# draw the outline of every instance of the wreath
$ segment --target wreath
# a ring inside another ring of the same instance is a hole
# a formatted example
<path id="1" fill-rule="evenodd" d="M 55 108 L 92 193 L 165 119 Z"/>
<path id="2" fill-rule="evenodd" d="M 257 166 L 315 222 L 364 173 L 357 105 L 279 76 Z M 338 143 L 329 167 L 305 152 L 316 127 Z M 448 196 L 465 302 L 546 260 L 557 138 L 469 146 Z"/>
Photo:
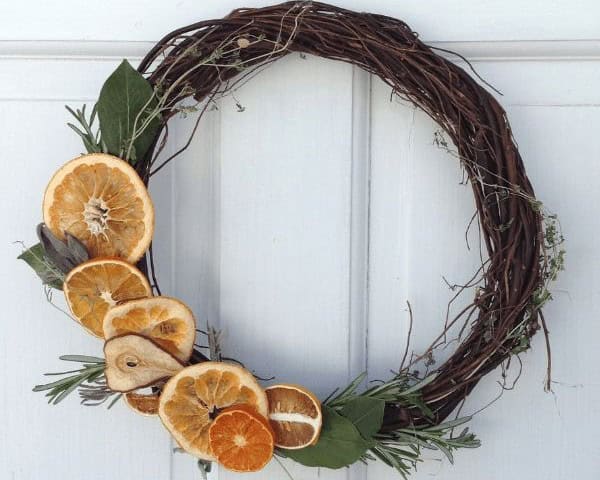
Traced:
<path id="1" fill-rule="evenodd" d="M 76 390 L 85 405 L 113 404 L 121 397 L 140 414 L 158 415 L 181 449 L 197 457 L 204 471 L 215 461 L 232 471 L 257 471 L 275 457 L 286 457 L 304 465 L 339 468 L 358 462 L 382 461 L 406 477 L 420 460 L 422 448 L 439 449 L 451 462 L 454 449 L 478 447 L 480 441 L 466 428 L 457 434 L 455 428 L 468 422 L 471 416 L 450 418 L 482 378 L 500 366 L 506 370 L 511 360 L 530 347 L 530 339 L 541 327 L 545 334 L 548 357 L 547 388 L 550 384 L 550 346 L 542 307 L 551 297 L 548 286 L 564 266 L 563 240 L 556 217 L 545 212 L 528 179 L 505 112 L 475 71 L 472 76 L 419 40 L 409 26 L 397 19 L 369 13 L 359 13 L 316 2 L 290 2 L 258 9 L 237 9 L 223 19 L 202 21 L 174 31 L 158 42 L 135 69 L 126 60 L 106 79 L 93 110 L 67 108 L 78 123 L 68 125 L 81 137 L 87 153 L 63 165 L 49 182 L 43 200 L 43 223 L 38 226 L 39 243 L 19 255 L 40 275 L 51 301 L 53 289 L 63 290 L 72 318 L 104 342 L 104 357 L 66 355 L 60 359 L 82 364 L 52 383 L 36 386 L 54 405 Z M 277 59 L 293 54 L 312 55 L 353 64 L 382 79 L 397 96 L 424 110 L 446 133 L 438 139 L 442 146 L 452 143 L 474 193 L 478 223 L 487 254 L 478 270 L 476 295 L 468 306 L 450 320 L 424 353 L 408 358 L 408 341 L 400 369 L 388 380 L 363 385 L 365 373 L 321 401 L 302 385 L 282 384 L 265 387 L 239 362 L 223 357 L 216 329 L 197 330 L 193 314 L 182 301 L 162 295 L 155 275 L 151 242 L 154 229 L 154 207 L 146 188 L 151 178 L 189 146 L 192 137 L 171 156 L 163 156 L 172 117 L 197 112 L 193 136 L 204 113 Z M 417 368 L 448 342 L 446 335 L 450 327 L 462 325 L 455 352 L 440 366 L 420 374 Z M 205 348 L 198 345 L 197 336 L 206 337 Z"/>

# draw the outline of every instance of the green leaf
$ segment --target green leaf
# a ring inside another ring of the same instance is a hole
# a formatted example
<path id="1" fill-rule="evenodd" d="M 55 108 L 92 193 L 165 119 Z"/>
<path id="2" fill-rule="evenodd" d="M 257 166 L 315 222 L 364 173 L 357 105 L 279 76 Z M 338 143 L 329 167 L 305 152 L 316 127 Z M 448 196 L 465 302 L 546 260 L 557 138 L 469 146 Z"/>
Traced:
<path id="1" fill-rule="evenodd" d="M 340 413 L 346 418 L 350 420 L 365 439 L 369 439 L 378 432 L 381 427 L 383 420 L 385 405 L 385 401 L 380 399 L 358 396 L 345 404 Z"/>
<path id="2" fill-rule="evenodd" d="M 365 440 L 351 421 L 337 413 L 331 408 L 323 406 L 323 424 L 320 438 L 316 445 L 298 450 L 286 450 L 282 453 L 286 456 L 301 464 L 306 466 L 338 469 L 352 464 L 359 460 L 371 445 Z"/>
<path id="3" fill-rule="evenodd" d="M 46 256 L 42 245 L 39 243 L 21 253 L 17 258 L 26 262 L 36 273 L 39 276 L 43 283 L 57 289 L 62 290 L 62 288 L 64 277 L 60 269 L 49 260 Z"/>
<path id="4" fill-rule="evenodd" d="M 158 103 L 152 87 L 146 79 L 125 60 L 119 66 L 108 78 L 102 87 L 97 105 L 102 140 L 111 154 L 118 156 L 134 164 L 136 159 L 141 159 L 149 149 L 160 126 L 159 115 L 156 109 Z M 145 123 L 148 122 L 145 128 L 141 130 Z M 132 140 L 135 134 L 136 138 Z"/>

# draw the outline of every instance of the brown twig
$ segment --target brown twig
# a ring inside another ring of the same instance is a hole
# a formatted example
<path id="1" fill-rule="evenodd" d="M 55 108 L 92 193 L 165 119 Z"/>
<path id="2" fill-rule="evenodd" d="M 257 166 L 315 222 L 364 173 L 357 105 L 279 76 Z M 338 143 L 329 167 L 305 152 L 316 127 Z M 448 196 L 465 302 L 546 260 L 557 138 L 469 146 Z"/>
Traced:
<path id="1" fill-rule="evenodd" d="M 447 317 L 444 331 L 418 359 L 429 358 L 452 326 L 462 324 L 460 344 L 450 358 L 436 369 L 437 377 L 423 389 L 423 399 L 435 414 L 435 422 L 442 422 L 469 394 L 481 378 L 501 365 L 522 345 L 523 335 L 528 339 L 535 333 L 540 319 L 547 339 L 547 330 L 539 308 L 532 308 L 536 292 L 544 288 L 550 267 L 544 258 L 544 220 L 513 136 L 504 110 L 492 94 L 460 67 L 435 53 L 433 49 L 422 42 L 409 26 L 400 20 L 380 15 L 356 12 L 318 2 L 289 2 L 263 8 L 239 9 L 221 19 L 203 21 L 176 30 L 162 39 L 140 63 L 139 69 L 164 94 L 164 122 L 178 113 L 177 104 L 187 95 L 208 105 L 212 96 L 229 93 L 268 64 L 291 53 L 308 54 L 353 64 L 380 78 L 400 97 L 423 109 L 444 131 L 456 148 L 456 154 L 473 190 L 483 248 L 481 277 L 473 302 L 451 319 Z M 139 170 L 149 175 L 153 156 L 149 155 Z M 416 414 L 410 421 L 419 424 L 430 421 Z M 388 414 L 385 421 L 392 425 L 399 420 Z M 407 342 L 401 365 L 403 369 L 409 347 Z M 159 132 L 155 143 L 163 147 Z M 189 147 L 189 140 L 177 154 Z M 551 376 L 549 360 L 547 386 Z"/>
<path id="2" fill-rule="evenodd" d="M 402 372 L 404 369 L 404 365 L 407 358 L 410 346 L 410 340 L 412 335 L 413 323 L 413 314 L 411 305 L 409 301 L 406 301 L 409 314 L 409 328 L 407 336 L 406 344 L 404 353 L 400 365 L 399 372 Z"/>

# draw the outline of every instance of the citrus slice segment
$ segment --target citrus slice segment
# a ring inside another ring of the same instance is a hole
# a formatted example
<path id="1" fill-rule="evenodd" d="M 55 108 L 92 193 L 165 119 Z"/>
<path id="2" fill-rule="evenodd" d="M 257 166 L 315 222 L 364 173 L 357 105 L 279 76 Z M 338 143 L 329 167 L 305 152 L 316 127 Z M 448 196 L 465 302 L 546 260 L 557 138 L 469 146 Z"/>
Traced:
<path id="1" fill-rule="evenodd" d="M 267 416 L 268 410 L 267 398 L 264 392 L 250 372 L 239 366 L 221 362 L 205 362 L 185 368 L 169 380 L 163 389 L 159 402 L 159 415 L 166 428 L 185 451 L 202 459 L 211 461 L 216 459 L 211 452 L 209 442 L 209 427 L 222 410 L 233 405 L 246 404 L 255 409 L 260 415 Z"/>
<path id="2" fill-rule="evenodd" d="M 76 319 L 92 334 L 99 337 L 103 337 L 103 320 L 110 307 L 124 301 L 151 296 L 152 292 L 150 285 L 143 273 L 133 266 L 126 262 L 115 258 L 97 258 L 83 263 L 71 270 L 65 279 L 63 286 L 65 297 L 71 311 Z"/>
<path id="3" fill-rule="evenodd" d="M 161 296 L 159 297 L 145 298 L 134 300 L 117 305 L 109 309 L 104 318 L 103 327 L 103 335 L 107 339 L 128 333 L 137 333 L 150 338 L 164 349 L 182 361 L 187 361 L 191 355 L 195 338 L 195 319 L 190 309 L 182 302 L 173 298 Z"/>
<path id="4" fill-rule="evenodd" d="M 57 238 L 64 240 L 65 232 L 69 232 L 86 246 L 91 257 L 106 256 L 116 256 L 133 263 L 140 259 L 149 246 L 152 238 L 154 227 L 154 207 L 144 184 L 134 169 L 126 162 L 111 155 L 95 153 L 79 157 L 65 164 L 54 174 L 45 191 L 43 203 L 43 220 Z"/>
<path id="5" fill-rule="evenodd" d="M 269 404 L 269 412 L 268 417 L 275 434 L 275 445 L 280 448 L 287 449 L 300 449 L 317 443 L 320 434 L 322 423 L 322 415 L 320 402 L 312 392 L 298 385 L 283 384 L 269 387 L 265 391 Z"/>
<path id="6" fill-rule="evenodd" d="M 226 409 L 219 414 L 209 428 L 209 444 L 212 453 L 219 463 L 229 470 L 236 472 L 253 472 L 261 470 L 272 459 L 274 448 L 274 435 L 268 421 L 254 409 L 246 405 L 237 405 Z"/>
<path id="7" fill-rule="evenodd" d="M 109 389 L 118 392 L 128 392 L 160 383 L 171 377 L 184 368 L 183 363 L 171 354 L 160 347 L 150 339 L 137 334 L 128 334 L 111 338 L 104 343 L 104 352 L 106 364 L 105 371 L 106 382 Z"/>
<path id="8" fill-rule="evenodd" d="M 154 416 L 158 414 L 159 393 L 152 393 L 146 394 L 133 391 L 134 392 L 129 392 L 124 395 L 125 403 L 136 412 L 142 415 L 149 416 Z"/>

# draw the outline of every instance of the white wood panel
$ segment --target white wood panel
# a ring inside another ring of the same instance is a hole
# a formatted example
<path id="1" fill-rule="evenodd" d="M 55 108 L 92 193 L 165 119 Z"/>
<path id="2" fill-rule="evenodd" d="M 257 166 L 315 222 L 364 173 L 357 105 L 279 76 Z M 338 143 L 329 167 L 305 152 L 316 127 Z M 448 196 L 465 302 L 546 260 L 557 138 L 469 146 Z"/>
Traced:
<path id="1" fill-rule="evenodd" d="M 221 108 L 221 183 L 220 322 L 225 334 L 224 347 L 227 355 L 241 360 L 260 376 L 275 376 L 276 381 L 302 384 L 324 397 L 336 386 L 348 382 L 349 306 L 350 220 L 352 129 L 352 69 L 349 65 L 331 63 L 320 59 L 295 57 L 283 60 L 237 93 L 237 100 L 246 110 L 238 113 L 234 98 L 225 99 Z M 345 478 L 346 472 L 321 472 L 321 478 Z M 303 478 L 314 478 L 318 472 L 306 472 Z M 274 463 L 269 471 L 275 477 L 278 466 Z M 234 478 L 232 474 L 221 472 L 220 478 Z M 263 478 L 264 471 L 248 478 Z"/>
<path id="2" fill-rule="evenodd" d="M 598 145 L 588 138 L 598 122 L 598 108 L 593 100 L 596 90 L 582 87 L 574 92 L 564 80 L 571 72 L 585 84 L 597 78 L 599 64 L 565 62 L 550 66 L 555 74 L 544 83 L 538 80 L 549 71 L 549 64 L 482 64 L 481 70 L 495 73 L 484 75 L 495 84 L 502 83 L 509 102 L 509 116 L 539 198 L 562 219 L 568 254 L 567 270 L 553 288 L 555 299 L 546 310 L 552 334 L 554 359 L 554 395 L 542 392 L 546 362 L 542 337 L 535 338 L 533 350 L 522 356 L 524 373 L 514 392 L 507 392 L 498 402 L 474 419 L 472 427 L 484 443 L 480 450 L 459 452 L 454 467 L 434 456 L 413 478 L 442 478 L 531 479 L 594 478 L 600 470 L 600 453 L 596 427 L 600 412 L 594 401 L 600 384 L 600 371 L 592 359 L 594 348 L 577 348 L 587 343 L 582 336 L 597 336 L 598 327 L 593 314 L 597 311 L 596 249 L 598 222 L 594 221 L 597 199 Z M 450 272 L 458 284 L 476 265 L 476 257 L 464 250 L 464 230 L 473 207 L 469 191 L 451 180 L 459 171 L 452 159 L 430 149 L 435 126 L 419 112 L 413 119 L 412 108 L 389 103 L 389 92 L 376 81 L 372 108 L 371 259 L 369 319 L 369 370 L 371 377 L 384 374 L 387 365 L 393 364 L 407 332 L 407 314 L 403 309 L 404 297 L 408 296 L 415 312 L 412 347 L 425 347 L 439 328 L 443 312 L 435 310 L 445 304 L 442 276 Z M 499 373 L 486 378 L 466 403 L 462 413 L 473 413 L 497 396 Z M 383 466 L 369 467 L 369 478 L 392 478 L 392 473 Z M 495 462 L 493 458 L 512 458 L 509 462 Z M 441 236 L 448 244 L 439 249 Z M 421 137 L 421 149 L 415 146 Z"/>
<path id="3" fill-rule="evenodd" d="M 192 146 L 177 163 L 175 191 L 177 210 L 176 259 L 177 279 L 176 293 L 196 308 L 202 327 L 207 322 L 224 330 L 226 354 L 254 362 L 249 364 L 261 374 L 277 376 L 277 380 L 305 383 L 323 396 L 365 369 L 365 346 L 368 178 L 368 131 L 366 125 L 369 103 L 369 75 L 345 65 L 328 63 L 315 58 L 301 59 L 297 55 L 269 69 L 259 82 L 251 83 L 208 113 Z M 348 472 L 318 472 L 285 462 L 295 478 L 339 478 L 360 474 L 360 466 Z M 190 128 L 179 124 L 175 147 L 184 143 Z M 188 472 L 190 461 L 176 455 L 176 467 Z M 267 468 L 276 478 L 285 472 L 276 461 Z M 327 369 L 315 374 L 316 358 L 326 358 Z M 303 75 L 315 79 L 307 89 Z M 257 479 L 270 474 L 261 471 Z M 311 122 L 304 120 L 313 111 Z"/>
<path id="4" fill-rule="evenodd" d="M 407 302 L 411 303 L 414 319 L 410 351 L 417 353 L 424 351 L 444 327 L 447 304 L 455 294 L 449 287 L 444 278 L 451 284 L 467 284 L 480 264 L 476 223 L 469 233 L 471 250 L 467 251 L 465 232 L 475 209 L 469 186 L 462 184 L 462 174 L 457 160 L 444 149 L 434 143 L 439 127 L 422 112 L 396 99 L 390 100 L 390 90 L 378 79 L 373 88 L 372 127 L 371 217 L 369 295 L 369 363 L 371 378 L 388 378 L 391 369 L 398 370 L 405 348 L 410 323 Z M 468 297 L 452 304 L 451 313 L 460 311 L 468 301 Z M 450 347 L 437 358 L 438 362 L 452 353 Z"/>
<path id="5" fill-rule="evenodd" d="M 600 18 L 597 1 L 593 0 L 532 0 L 525 2 L 518 0 L 497 1 L 493 0 L 450 2 L 443 0 L 408 0 L 401 2 L 390 0 L 345 0 L 333 2 L 346 8 L 394 16 L 403 19 L 426 40 L 445 40 L 449 41 L 575 39 L 598 39 L 600 34 Z M 198 2 L 193 0 L 180 0 L 168 4 L 159 0 L 89 0 L 83 10 L 80 2 L 73 0 L 54 2 L 35 0 L 24 0 L 20 2 L 5 1 L 0 4 L 0 16 L 3 20 L 0 40 L 51 40 L 55 39 L 88 40 L 157 40 L 170 30 L 204 19 L 222 17 L 235 8 L 264 6 L 274 3 L 267 0 L 227 0 Z"/>
<path id="6" fill-rule="evenodd" d="M 560 216 L 567 241 L 567 269 L 552 290 L 555 300 L 545 309 L 552 338 L 554 394 L 544 393 L 542 387 L 546 367 L 543 340 L 540 335 L 533 341 L 533 350 L 522 356 L 523 375 L 514 391 L 506 393 L 496 404 L 474 419 L 473 427 L 484 443 L 478 451 L 465 452 L 457 457 L 457 464 L 451 467 L 445 462 L 436 469 L 443 478 L 454 479 L 472 478 L 484 474 L 488 479 L 521 478 L 525 479 L 544 478 L 559 480 L 574 478 L 596 478 L 600 469 L 600 446 L 597 427 L 600 412 L 596 400 L 600 387 L 600 372 L 593 358 L 596 351 L 588 339 L 598 334 L 597 309 L 598 222 L 592 219 L 597 211 L 597 190 L 594 186 L 600 176 L 597 163 L 588 159 L 598 158 L 600 152 L 596 143 L 588 141 L 589 129 L 584 125 L 598 125 L 600 111 L 596 106 L 591 108 L 550 106 L 546 107 L 516 107 L 509 110 L 515 132 L 538 195 Z M 465 413 L 475 411 L 494 397 L 499 387 L 494 383 L 500 376 L 489 375 L 476 390 L 463 409 Z M 511 458 L 507 461 L 489 463 L 492 458 Z M 574 147 L 578 155 L 571 154 Z"/>
<path id="7" fill-rule="evenodd" d="M 559 61 L 596 60 L 600 59 L 600 39 L 593 40 L 526 40 L 516 41 L 512 40 L 460 41 L 425 41 L 431 46 L 438 49 L 440 55 L 454 60 L 458 59 L 452 52 L 459 53 L 473 62 L 485 60 L 518 62 L 516 61 L 544 61 L 548 62 Z M 120 60 L 125 57 L 134 60 L 141 59 L 156 42 L 147 41 L 39 40 L 32 41 L 14 40 L 0 40 L 0 58 L 40 60 L 78 60 L 111 61 Z"/>
<path id="8" fill-rule="evenodd" d="M 368 309 L 368 361 L 370 378 L 383 378 L 401 361 L 408 325 L 405 300 L 411 301 L 415 315 L 411 351 L 422 351 L 444 324 L 446 303 L 453 294 L 442 279 L 443 274 L 453 283 L 466 282 L 478 265 L 476 229 L 470 231 L 471 252 L 466 251 L 464 232 L 475 207 L 468 186 L 462 185 L 457 161 L 433 142 L 438 127 L 424 114 L 400 102 L 389 102 L 389 91 L 376 80 L 371 99 L 371 171 L 359 169 L 357 160 L 365 160 L 361 168 L 369 165 L 369 155 L 346 148 L 347 158 L 354 158 L 355 180 L 354 210 L 348 214 L 363 227 L 370 223 L 369 246 L 360 245 L 360 233 L 353 235 L 360 247 L 346 260 L 360 262 L 365 248 L 370 250 Z M 306 241 L 306 231 L 293 231 L 297 243 L 288 255 L 276 257 L 276 266 L 269 257 L 279 247 L 271 245 L 266 233 L 295 220 L 281 214 L 281 190 L 273 190 L 273 182 L 295 185 L 296 170 L 278 170 L 278 163 L 296 157 L 295 149 L 282 161 L 280 150 L 290 134 L 280 134 L 282 114 L 281 97 L 286 91 L 295 102 L 302 89 L 295 84 L 280 86 L 281 76 L 296 79 L 296 59 L 287 59 L 265 74 L 259 85 L 249 84 L 238 99 L 248 110 L 237 113 L 233 100 L 221 106 L 220 145 L 203 169 L 219 155 L 223 165 L 205 191 L 199 193 L 204 199 L 218 178 L 221 190 L 213 193 L 219 199 L 209 198 L 210 213 L 200 213 L 201 222 L 209 222 L 207 235 L 213 237 L 214 258 L 221 258 L 221 271 L 232 270 L 225 278 L 221 272 L 220 289 L 230 289 L 241 297 L 221 298 L 221 309 L 228 300 L 235 310 L 227 320 L 221 310 L 222 322 L 243 355 L 265 365 L 281 365 L 279 357 L 269 358 L 268 346 L 254 350 L 245 338 L 260 336 L 262 329 L 275 329 L 279 336 L 287 329 L 287 308 L 299 301 L 288 296 L 281 305 L 276 295 L 289 289 L 286 279 L 297 270 L 294 256 L 304 248 L 300 241 Z M 543 438 L 561 431 L 555 419 L 554 398 L 541 391 L 545 361 L 539 338 L 534 353 L 524 356 L 527 371 L 517 390 L 475 419 L 474 428 L 485 443 L 480 451 L 458 453 L 458 465 L 451 468 L 434 454 L 415 477 L 443 473 L 457 479 L 487 471 L 490 455 L 514 455 L 514 444 L 506 441 L 514 427 L 501 421 L 518 409 L 521 423 L 530 424 L 531 412 L 523 407 L 523 396 L 538 399 L 543 420 L 536 418 L 534 427 L 519 429 L 524 446 L 536 441 L 525 433 L 531 431 Z M 478 64 L 487 78 L 503 84 L 506 104 L 526 105 L 552 101 L 586 108 L 595 102 L 596 91 L 584 87 L 592 82 L 598 71 L 598 63 L 555 62 L 550 66 L 541 62 L 498 63 L 486 62 Z M 360 107 L 368 89 L 355 79 L 354 94 L 355 115 L 354 133 L 369 127 L 368 107 Z M 477 410 L 497 395 L 496 379 L 490 376 L 467 404 L 465 413 Z M 500 478 L 508 473 L 523 479 L 539 470 L 537 463 L 521 478 L 515 470 L 523 471 L 525 458 L 488 478 Z M 303 372 L 306 384 L 313 385 L 311 362 L 299 366 L 287 365 L 280 369 L 289 379 L 289 372 Z M 394 478 L 395 474 L 381 465 L 369 467 L 369 478 Z M 574 70 L 582 88 L 575 92 L 559 80 Z M 360 340 L 354 339 L 355 353 L 347 356 L 354 371 L 361 367 Z M 289 344 L 306 353 L 303 334 L 287 332 Z M 369 203 L 356 198 L 370 181 L 370 207 L 366 220 L 361 212 Z M 566 469 L 559 455 L 543 470 L 553 475 Z M 309 127 L 294 116 L 294 133 L 315 126 L 308 113 L 303 114 Z M 279 467 L 275 464 L 256 478 L 280 478 Z M 227 167 L 223 152 L 231 151 L 241 172 Z M 290 466 L 295 478 L 311 478 L 311 470 Z M 592 460 L 578 464 L 582 475 L 594 471 L 596 463 Z M 361 331 L 363 318 L 350 316 L 349 330 Z M 245 116 L 258 104 L 265 105 L 258 120 Z M 310 215 L 313 208 L 310 197 L 306 209 L 293 203 L 301 214 Z M 545 88 L 534 88 L 551 69 L 552 75 Z M 193 183 L 188 165 L 177 178 Z M 546 131 L 543 116 L 534 123 L 541 133 Z M 265 320 L 256 326 L 245 323 L 249 311 L 252 319 Z M 581 416 L 595 413 L 587 399 Z M 531 126 L 515 124 L 518 141 L 519 127 L 528 136 Z M 351 302 L 360 302 L 360 290 L 352 290 Z M 279 308 L 283 317 L 260 316 Z M 236 236 L 233 248 L 220 235 Z M 193 210 L 186 193 L 181 193 L 181 202 Z M 248 138 L 258 139 L 258 147 L 248 148 Z M 470 298 L 464 297 L 452 307 L 454 311 Z M 256 159 L 255 150 L 273 160 Z M 222 226 L 227 214 L 234 227 Z M 348 224 L 334 227 L 347 234 Z M 451 352 L 451 348 L 437 357 L 439 362 Z M 591 372 L 592 389 L 599 374 Z M 265 147 L 263 138 L 278 140 Z M 225 202 L 235 202 L 228 215 Z M 446 245 L 440 249 L 438 239 L 444 236 Z M 273 108 L 266 99 L 269 94 L 275 99 Z M 551 448 L 564 448 L 562 439 Z M 228 328 L 238 319 L 234 334 Z M 570 402 L 572 395 L 567 391 L 564 402 Z M 263 284 L 268 285 L 269 293 L 262 292 Z M 296 352 L 284 359 L 296 360 Z M 206 141 L 215 142 L 209 131 Z M 310 193 L 315 185 L 304 184 Z M 320 182 L 309 176 L 301 180 Z M 350 473 L 361 476 L 359 468 Z"/>
<path id="9" fill-rule="evenodd" d="M 220 167 L 219 163 L 220 113 L 217 109 L 207 112 L 200 125 L 198 134 L 193 138 L 190 148 L 167 169 L 173 171 L 172 198 L 172 220 L 173 251 L 163 253 L 172 264 L 173 284 L 173 294 L 187 303 L 195 313 L 198 328 L 206 331 L 209 325 L 219 329 L 220 247 Z M 175 119 L 171 130 L 169 154 L 174 153 L 187 142 L 196 119 L 192 116 L 186 119 Z M 177 453 L 173 455 L 171 478 L 196 478 L 199 474 L 195 460 L 188 455 Z M 197 335 L 197 344 L 207 345 L 206 337 Z M 217 478 L 214 472 L 211 478 Z"/>
<path id="10" fill-rule="evenodd" d="M 4 391 L 0 397 L 0 478 L 20 480 L 74 478 L 104 479 L 109 478 L 168 478 L 170 469 L 169 438 L 158 421 L 135 415 L 121 403 L 111 410 L 79 406 L 76 394 L 57 406 L 47 406 L 43 394 L 30 391 L 35 384 L 49 381 L 42 373 L 67 370 L 68 364 L 57 359 L 60 354 L 75 354 L 102 355 L 102 343 L 92 338 L 65 315 L 52 308 L 46 301 L 39 281 L 25 264 L 15 259 L 22 248 L 13 241 L 21 240 L 30 245 L 36 242 L 35 227 L 41 220 L 41 200 L 46 183 L 57 167 L 81 152 L 80 141 L 66 128 L 67 114 L 60 101 L 17 101 L 0 101 L 0 129 L 5 133 L 0 140 L 2 174 L 0 178 L 0 200 L 5 221 L 0 233 L 2 274 L 0 283 L 5 329 L 0 338 L 0 353 L 2 360 L 0 379 Z M 20 83 L 19 70 L 0 62 L 1 77 L 14 84 Z M 69 76 L 62 75 L 63 97 L 68 97 Z M 57 304 L 66 307 L 59 291 L 55 296 Z M 91 64 L 87 70 L 93 72 L 95 67 Z"/>
<path id="11" fill-rule="evenodd" d="M 259 373 L 306 384 L 323 395 L 368 364 L 370 379 L 382 378 L 401 360 L 408 324 L 405 300 L 410 300 L 416 316 L 411 348 L 422 349 L 440 328 L 449 291 L 440 275 L 459 284 L 476 266 L 475 250 L 466 252 L 463 233 L 473 209 L 469 188 L 461 185 L 458 163 L 432 144 L 436 125 L 412 107 L 389 101 L 388 91 L 375 81 L 369 96 L 369 79 L 344 65 L 294 57 L 280 62 L 237 94 L 246 111 L 238 113 L 231 98 L 207 115 L 190 151 L 157 177 L 151 188 L 158 204 L 157 260 L 163 292 L 176 294 L 192 305 L 201 326 L 209 322 L 226 330 L 225 349 Z M 546 310 L 553 338 L 555 395 L 542 393 L 545 361 L 541 336 L 535 340 L 533 351 L 523 356 L 525 372 L 517 388 L 473 420 L 473 429 L 484 442 L 480 450 L 459 452 L 452 468 L 434 454 L 413 478 L 592 479 L 600 474 L 599 397 L 600 370 L 595 359 L 599 308 L 597 184 L 600 64 L 597 44 L 600 22 L 596 2 L 427 2 L 347 1 L 344 6 L 403 17 L 427 40 L 450 41 L 476 61 L 477 70 L 501 90 L 536 191 L 551 209 L 560 214 L 568 241 L 568 269 L 555 289 L 556 301 Z M 100 345 L 47 305 L 33 273 L 13 259 L 20 249 L 10 243 L 18 238 L 33 244 L 42 189 L 55 168 L 82 149 L 66 126 L 62 103 L 91 102 L 119 57 L 142 54 L 150 41 L 172 28 L 203 18 L 221 16 L 240 4 L 231 1 L 199 3 L 183 0 L 164 13 L 155 0 L 144 2 L 144 16 L 139 2 L 88 2 L 85 10 L 67 0 L 52 5 L 28 1 L 0 4 L 0 57 L 0 86 L 1 163 L 0 196 L 7 221 L 1 232 L 3 273 L 0 290 L 8 319 L 18 319 L 23 329 L 7 329 L 0 339 L 0 382 L 6 386 L 0 398 L 0 478 L 158 478 L 185 479 L 199 476 L 191 457 L 171 454 L 172 443 L 158 422 L 135 416 L 119 405 L 112 412 L 78 407 L 75 400 L 57 407 L 46 407 L 41 396 L 28 392 L 43 372 L 60 367 L 56 357 L 63 353 L 100 353 Z M 365 469 L 334 472 L 307 469 L 286 463 L 295 479 L 365 478 Z M 496 378 L 490 374 L 467 402 L 464 413 L 474 412 L 497 394 Z M 258 475 L 238 476 L 223 472 L 212 478 L 287 478 L 275 462 Z M 170 151 L 182 144 L 193 120 L 173 124 Z M 398 478 L 379 464 L 368 468 L 369 479 Z M 30 40 L 78 40 L 84 43 L 35 43 Z M 82 54 L 68 56 L 70 44 Z M 447 238 L 446 246 L 439 249 L 439 237 Z M 15 158 L 26 167 L 13 168 Z M 268 4 L 251 0 L 247 6 Z"/>

